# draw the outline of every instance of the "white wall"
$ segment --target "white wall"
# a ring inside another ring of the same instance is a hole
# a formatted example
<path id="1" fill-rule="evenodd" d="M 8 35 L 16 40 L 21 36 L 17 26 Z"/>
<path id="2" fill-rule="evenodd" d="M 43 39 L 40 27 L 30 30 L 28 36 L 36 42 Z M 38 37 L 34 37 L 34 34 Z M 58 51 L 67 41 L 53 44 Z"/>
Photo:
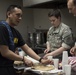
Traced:
<path id="1" fill-rule="evenodd" d="M 48 18 L 48 14 L 49 10 L 47 9 L 34 9 L 34 24 L 36 29 L 48 29 L 50 27 L 50 23 Z"/>

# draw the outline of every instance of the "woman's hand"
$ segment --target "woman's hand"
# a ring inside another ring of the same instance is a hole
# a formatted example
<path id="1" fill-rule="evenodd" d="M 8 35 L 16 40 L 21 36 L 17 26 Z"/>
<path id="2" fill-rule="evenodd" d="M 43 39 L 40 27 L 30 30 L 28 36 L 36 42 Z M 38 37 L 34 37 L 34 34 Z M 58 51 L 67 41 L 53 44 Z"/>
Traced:
<path id="1" fill-rule="evenodd" d="M 42 64 L 46 65 L 50 64 L 53 64 L 53 61 L 48 59 L 44 59 L 44 57 L 41 61 Z"/>
<path id="2" fill-rule="evenodd" d="M 44 53 L 48 53 L 49 51 L 49 49 L 45 49 L 44 52 Z"/>
<path id="3" fill-rule="evenodd" d="M 49 57 L 47 56 L 51 56 L 50 53 L 47 53 L 46 56 L 45 54 L 43 58 L 46 59 Z"/>
<path id="4" fill-rule="evenodd" d="M 50 53 L 49 53 L 45 55 L 41 61 L 42 64 L 53 64 L 53 60 L 48 59 L 48 56 L 50 56 Z"/>

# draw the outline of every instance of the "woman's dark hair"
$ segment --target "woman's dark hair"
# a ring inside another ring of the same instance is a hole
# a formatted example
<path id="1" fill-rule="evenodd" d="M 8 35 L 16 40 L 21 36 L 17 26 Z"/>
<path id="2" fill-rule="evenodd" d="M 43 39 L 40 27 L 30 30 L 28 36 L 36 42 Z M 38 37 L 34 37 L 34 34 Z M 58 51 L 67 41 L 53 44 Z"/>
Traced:
<path id="1" fill-rule="evenodd" d="M 61 17 L 61 14 L 59 9 L 54 9 L 48 13 L 48 17 L 55 16 L 56 18 Z"/>

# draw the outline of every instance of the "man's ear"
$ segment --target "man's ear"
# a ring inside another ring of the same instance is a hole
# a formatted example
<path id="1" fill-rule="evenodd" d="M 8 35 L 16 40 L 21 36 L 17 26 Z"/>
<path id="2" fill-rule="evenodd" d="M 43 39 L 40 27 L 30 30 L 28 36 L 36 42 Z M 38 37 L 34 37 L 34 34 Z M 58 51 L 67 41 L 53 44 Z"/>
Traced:
<path id="1" fill-rule="evenodd" d="M 7 14 L 8 18 L 10 16 L 10 12 L 8 10 Z"/>

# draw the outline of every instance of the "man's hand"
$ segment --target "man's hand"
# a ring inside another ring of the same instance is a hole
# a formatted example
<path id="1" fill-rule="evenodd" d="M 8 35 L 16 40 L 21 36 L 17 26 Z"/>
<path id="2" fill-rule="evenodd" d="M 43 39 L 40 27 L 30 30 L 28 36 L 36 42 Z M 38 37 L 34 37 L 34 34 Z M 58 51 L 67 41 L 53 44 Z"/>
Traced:
<path id="1" fill-rule="evenodd" d="M 76 53 L 75 54 L 76 48 L 76 46 L 75 46 L 71 48 L 70 53 L 73 55 L 75 55 Z"/>
<path id="2" fill-rule="evenodd" d="M 28 66 L 33 66 L 33 62 L 25 57 L 23 59 L 24 63 Z"/>

